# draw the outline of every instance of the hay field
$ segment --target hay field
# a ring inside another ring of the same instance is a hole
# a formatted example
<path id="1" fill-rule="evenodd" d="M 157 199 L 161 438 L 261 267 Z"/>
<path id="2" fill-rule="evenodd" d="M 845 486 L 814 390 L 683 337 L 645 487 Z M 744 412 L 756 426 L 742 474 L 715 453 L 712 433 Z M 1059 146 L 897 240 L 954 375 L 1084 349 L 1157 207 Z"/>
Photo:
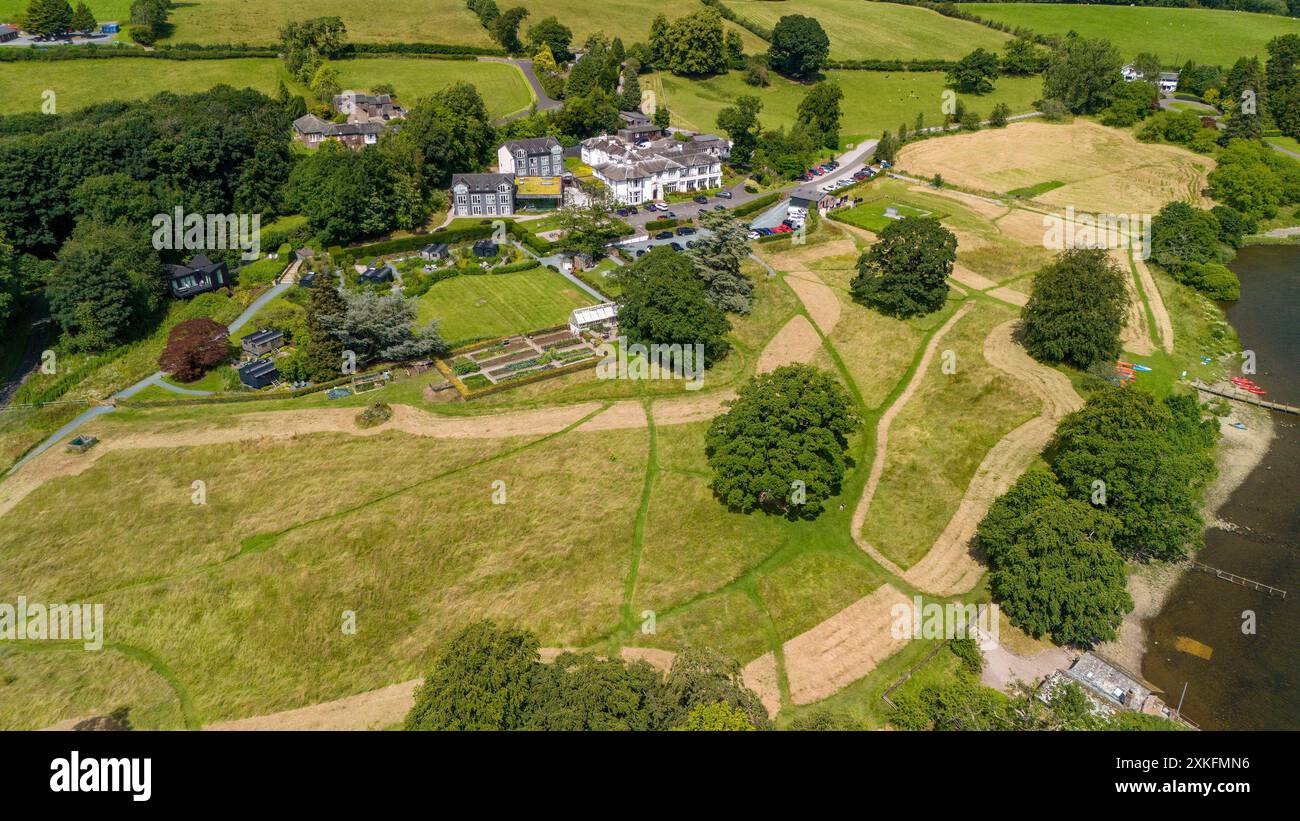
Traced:
<path id="1" fill-rule="evenodd" d="M 1059 181 L 1065 184 L 1039 196 L 1038 201 L 1056 206 L 1110 213 L 1153 213 L 1169 201 L 1180 199 L 1198 202 L 1214 160 L 1171 146 L 1140 143 L 1130 134 L 1079 119 L 1069 125 L 1034 122 L 1012 123 L 1006 130 L 992 129 L 912 144 L 900 151 L 897 166 L 910 174 L 928 178 L 939 172 L 948 184 L 998 194 L 1048 181 Z"/>

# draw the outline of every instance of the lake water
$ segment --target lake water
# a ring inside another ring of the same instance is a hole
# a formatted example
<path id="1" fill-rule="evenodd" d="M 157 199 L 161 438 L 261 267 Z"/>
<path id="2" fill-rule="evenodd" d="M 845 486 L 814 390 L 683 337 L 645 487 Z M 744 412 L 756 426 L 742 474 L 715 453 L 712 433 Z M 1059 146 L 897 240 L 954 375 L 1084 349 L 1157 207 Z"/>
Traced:
<path id="1" fill-rule="evenodd" d="M 1206 729 L 1300 729 L 1300 417 L 1273 413 L 1275 437 L 1268 454 L 1219 511 L 1219 517 L 1240 527 L 1239 533 L 1210 528 L 1200 562 L 1288 591 L 1284 600 L 1198 572 L 1188 572 L 1177 584 L 1160 614 L 1147 624 L 1147 649 L 1142 675 L 1165 691 L 1169 704 L 1176 705 L 1186 683 L 1183 713 Z M 1241 300 L 1228 308 L 1228 318 L 1239 334 L 1243 349 L 1255 351 L 1258 373 L 1251 378 L 1267 390 L 1269 399 L 1300 406 L 1300 246 L 1260 246 L 1243 249 L 1230 266 L 1242 282 Z M 1210 659 L 1175 648 L 1180 636 L 1210 647 Z M 1247 612 L 1254 613 L 1256 633 L 1242 633 Z"/>

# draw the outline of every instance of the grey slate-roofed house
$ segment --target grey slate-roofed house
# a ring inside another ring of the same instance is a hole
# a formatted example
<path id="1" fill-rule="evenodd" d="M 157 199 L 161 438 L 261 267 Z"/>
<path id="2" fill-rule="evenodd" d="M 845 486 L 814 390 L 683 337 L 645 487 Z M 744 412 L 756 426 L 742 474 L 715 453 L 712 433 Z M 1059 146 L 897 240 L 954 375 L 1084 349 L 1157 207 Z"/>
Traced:
<path id="1" fill-rule="evenodd" d="M 19 29 L 9 25 L 0 25 L 0 42 L 8 42 L 16 39 L 19 35 Z"/>
<path id="2" fill-rule="evenodd" d="M 360 274 L 358 278 L 360 283 L 365 284 L 374 284 L 389 283 L 393 281 L 395 277 L 395 272 L 391 265 L 386 263 L 381 265 L 375 265 L 373 262 L 365 271 Z"/>
<path id="3" fill-rule="evenodd" d="M 278 330 L 262 329 L 244 338 L 241 344 L 241 348 L 244 352 L 253 356 L 260 356 L 285 346 L 284 332 Z"/>
<path id="4" fill-rule="evenodd" d="M 269 359 L 258 359 L 248 363 L 238 369 L 239 376 L 242 383 L 248 387 L 255 389 L 259 389 L 275 383 L 281 377 L 273 361 Z"/>
<path id="5" fill-rule="evenodd" d="M 226 262 L 213 262 L 205 254 L 197 254 L 185 265 L 166 265 L 171 295 L 178 298 L 184 298 L 211 291 L 232 284 Z"/>
<path id="6" fill-rule="evenodd" d="M 350 148 L 355 149 L 378 143 L 378 136 L 384 129 L 384 124 L 379 122 L 337 123 L 328 122 L 308 113 L 292 122 L 296 140 L 311 148 L 319 147 L 326 140 L 338 140 Z"/>
<path id="7" fill-rule="evenodd" d="M 498 148 L 498 167 L 500 172 L 520 177 L 548 177 L 559 176 L 564 172 L 563 149 L 556 137 L 529 138 L 507 141 Z"/>
<path id="8" fill-rule="evenodd" d="M 514 199 L 516 188 L 513 175 L 502 173 L 477 173 L 475 174 L 457 174 L 453 176 L 451 187 L 452 199 L 454 211 L 457 216 L 511 216 L 515 210 Z"/>
<path id="9" fill-rule="evenodd" d="M 381 124 L 406 118 L 407 113 L 403 107 L 393 102 L 392 97 L 386 94 L 378 95 L 370 95 L 354 91 L 346 91 L 333 97 L 332 103 L 334 110 L 346 115 L 348 123 L 376 122 Z"/>
<path id="10" fill-rule="evenodd" d="M 450 254 L 450 246 L 446 243 L 433 243 L 423 247 L 420 252 L 421 258 L 427 261 L 439 261 L 448 258 Z"/>

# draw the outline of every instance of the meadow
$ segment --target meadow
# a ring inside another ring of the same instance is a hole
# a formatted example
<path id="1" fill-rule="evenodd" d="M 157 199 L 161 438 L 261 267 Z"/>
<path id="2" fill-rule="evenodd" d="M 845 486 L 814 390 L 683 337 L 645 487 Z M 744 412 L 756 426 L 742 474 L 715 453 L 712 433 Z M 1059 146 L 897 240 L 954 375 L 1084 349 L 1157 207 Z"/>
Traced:
<path id="1" fill-rule="evenodd" d="M 817 19 L 830 38 L 830 55 L 832 59 L 958 59 L 978 47 L 997 52 L 1009 36 L 979 24 L 947 17 L 926 9 L 889 3 L 858 0 L 786 0 L 772 3 L 768 0 L 727 0 L 727 6 L 740 15 L 771 29 L 782 16 L 800 14 Z"/>
<path id="2" fill-rule="evenodd" d="M 1271 38 L 1290 33 L 1300 33 L 1300 20 L 1269 14 L 1202 9 L 1023 3 L 981 3 L 967 5 L 964 9 L 989 20 L 1028 28 L 1038 33 L 1063 36 L 1071 30 L 1088 37 L 1103 37 L 1111 41 L 1127 60 L 1142 52 L 1155 52 L 1166 66 L 1179 66 L 1189 60 L 1228 67 L 1240 57 L 1265 57 L 1265 45 Z"/>
<path id="3" fill-rule="evenodd" d="M 942 122 L 946 75 L 939 72 L 890 72 L 834 70 L 826 73 L 827 80 L 838 83 L 843 90 L 841 132 L 846 142 L 879 137 L 884 130 L 896 131 L 902 122 L 913 128 L 917 114 L 923 114 L 927 127 Z M 715 130 L 717 113 L 743 95 L 757 96 L 764 105 L 759 117 L 766 128 L 787 127 L 795 122 L 797 108 L 808 88 L 773 75 L 770 87 L 763 88 L 747 85 L 738 71 L 712 78 L 692 80 L 658 72 L 642 78 L 642 87 L 655 89 L 661 103 L 669 107 L 674 125 L 697 130 Z M 998 80 L 994 91 L 986 95 L 961 95 L 969 108 L 986 116 L 996 103 L 1006 103 L 1014 114 L 1030 111 L 1034 100 L 1041 96 L 1041 81 L 1037 78 L 1003 78 Z"/>
<path id="4" fill-rule="evenodd" d="M 458 340 L 509 335 L 565 324 L 573 308 L 593 304 L 595 300 L 561 275 L 548 269 L 540 268 L 527 271 L 503 274 L 463 275 L 436 283 L 417 302 L 420 322 L 437 319 L 443 339 L 454 344 Z"/>
<path id="5" fill-rule="evenodd" d="M 143 99 L 164 91 L 180 94 L 199 92 L 223 83 L 239 88 L 248 87 L 273 95 L 281 79 L 302 94 L 302 89 L 290 81 L 281 61 L 271 58 L 254 58 L 178 61 L 145 58 L 117 58 L 109 60 L 69 60 L 65 61 L 0 63 L 0 85 L 8 91 L 11 112 L 40 111 L 45 90 L 53 90 L 61 113 L 110 100 Z M 384 57 L 335 61 L 344 88 L 368 89 L 381 82 L 391 83 L 406 102 L 456 82 L 469 81 L 478 88 L 493 118 L 526 109 L 534 99 L 527 83 L 516 67 L 497 62 Z"/>
<path id="6" fill-rule="evenodd" d="M 199 0 L 178 4 L 170 16 L 174 33 L 164 42 L 209 44 L 228 43 L 267 44 L 277 42 L 279 28 L 290 21 L 323 16 L 338 16 L 344 21 L 350 41 L 371 43 L 428 42 L 490 47 L 496 44 L 463 0 L 386 0 L 380 4 L 359 5 L 338 0 L 279 0 L 274 3 L 247 3 L 240 0 Z M 699 0 L 692 0 L 669 8 L 644 0 L 602 4 L 596 9 L 580 0 L 530 0 L 525 5 L 529 12 L 521 31 L 552 15 L 574 31 L 574 44 L 579 47 L 591 33 L 602 32 L 611 38 L 619 36 L 627 45 L 647 37 L 651 20 L 661 12 L 672 18 L 698 9 Z M 98 22 L 114 20 L 126 25 L 130 16 L 130 0 L 86 0 Z M 0 0 L 0 20 L 17 20 L 30 0 Z M 747 52 L 764 51 L 767 44 L 743 28 L 725 22 L 726 28 L 740 32 Z"/>

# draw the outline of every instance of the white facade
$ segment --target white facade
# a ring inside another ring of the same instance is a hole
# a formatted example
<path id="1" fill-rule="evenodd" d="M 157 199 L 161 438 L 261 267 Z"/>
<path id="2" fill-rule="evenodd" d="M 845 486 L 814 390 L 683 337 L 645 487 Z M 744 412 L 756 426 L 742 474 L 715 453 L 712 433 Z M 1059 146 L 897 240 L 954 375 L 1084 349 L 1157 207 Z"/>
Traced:
<path id="1" fill-rule="evenodd" d="M 592 167 L 594 176 L 606 186 L 619 203 L 633 205 L 663 199 L 667 193 L 697 191 L 720 187 L 722 183 L 722 157 L 718 146 L 705 146 L 694 142 L 669 139 L 654 141 L 641 148 L 613 137 L 596 137 L 583 142 L 581 152 L 583 162 Z"/>

